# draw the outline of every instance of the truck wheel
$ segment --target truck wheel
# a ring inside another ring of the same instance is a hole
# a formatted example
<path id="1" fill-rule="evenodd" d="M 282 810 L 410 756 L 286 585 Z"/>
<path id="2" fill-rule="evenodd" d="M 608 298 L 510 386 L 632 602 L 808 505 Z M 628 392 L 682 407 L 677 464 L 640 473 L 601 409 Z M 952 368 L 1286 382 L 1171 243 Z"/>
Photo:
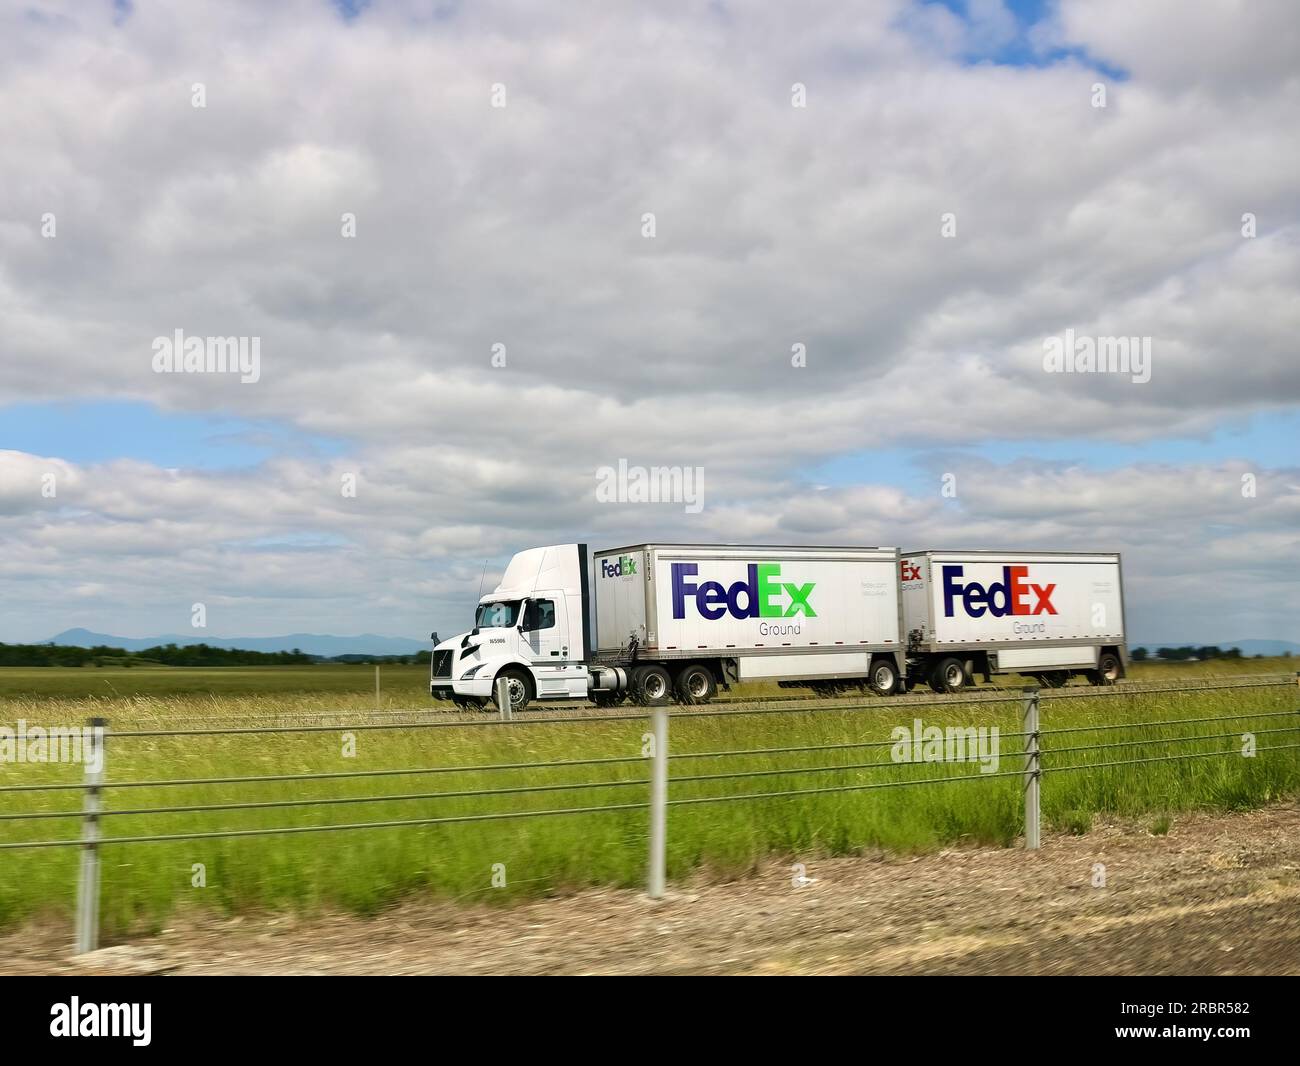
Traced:
<path id="1" fill-rule="evenodd" d="M 929 682 L 932 689 L 938 693 L 955 693 L 960 691 L 964 686 L 966 679 L 965 665 L 961 660 L 951 657 L 947 657 L 940 660 L 931 671 Z"/>
<path id="2" fill-rule="evenodd" d="M 870 670 L 869 686 L 877 695 L 886 696 L 893 695 L 899 688 L 899 677 L 898 672 L 893 662 L 884 658 L 873 663 Z"/>
<path id="3" fill-rule="evenodd" d="M 716 685 L 712 672 L 706 666 L 699 664 L 690 664 L 678 674 L 675 685 L 675 690 L 678 701 L 683 704 L 692 705 L 708 703 L 716 693 Z"/>
<path id="4" fill-rule="evenodd" d="M 1093 685 L 1113 685 L 1122 677 L 1123 671 L 1119 657 L 1112 653 L 1105 653 L 1099 658 L 1098 669 L 1089 673 L 1089 679 Z"/>
<path id="5" fill-rule="evenodd" d="M 508 668 L 496 676 L 498 680 L 505 679 L 507 683 L 507 690 L 512 712 L 524 710 L 533 697 L 532 684 L 531 679 L 527 673 L 517 668 Z M 492 702 L 500 710 L 496 694 L 496 686 L 494 683 Z"/>
<path id="6" fill-rule="evenodd" d="M 668 671 L 662 666 L 655 664 L 637 666 L 632 672 L 631 683 L 631 693 L 634 701 L 638 704 L 646 706 L 661 706 L 671 702 L 672 694 L 672 683 Z"/>

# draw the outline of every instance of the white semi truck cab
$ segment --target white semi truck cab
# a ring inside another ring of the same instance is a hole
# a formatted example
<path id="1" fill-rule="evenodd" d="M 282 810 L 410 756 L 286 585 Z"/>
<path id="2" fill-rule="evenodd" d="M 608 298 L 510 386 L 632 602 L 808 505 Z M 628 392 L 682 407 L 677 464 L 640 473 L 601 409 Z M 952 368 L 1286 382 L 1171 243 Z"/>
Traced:
<path id="1" fill-rule="evenodd" d="M 435 699 L 451 699 L 461 706 L 484 706 L 494 695 L 494 683 L 498 676 L 506 678 L 513 707 L 520 708 L 535 698 L 586 698 L 589 690 L 588 654 L 590 641 L 587 547 L 581 543 L 534 548 L 518 553 L 511 560 L 497 588 L 479 600 L 472 629 L 437 645 L 432 653 L 431 692 Z"/>

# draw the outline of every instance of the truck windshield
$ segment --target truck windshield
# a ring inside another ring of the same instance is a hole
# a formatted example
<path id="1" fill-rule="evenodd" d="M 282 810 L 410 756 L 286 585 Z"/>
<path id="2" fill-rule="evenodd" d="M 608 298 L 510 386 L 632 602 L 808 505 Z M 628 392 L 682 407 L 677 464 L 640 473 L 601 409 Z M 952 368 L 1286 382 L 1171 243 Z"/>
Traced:
<path id="1" fill-rule="evenodd" d="M 479 628 L 503 628 L 512 627 L 517 624 L 521 602 L 516 600 L 480 604 L 476 610 L 475 625 Z"/>

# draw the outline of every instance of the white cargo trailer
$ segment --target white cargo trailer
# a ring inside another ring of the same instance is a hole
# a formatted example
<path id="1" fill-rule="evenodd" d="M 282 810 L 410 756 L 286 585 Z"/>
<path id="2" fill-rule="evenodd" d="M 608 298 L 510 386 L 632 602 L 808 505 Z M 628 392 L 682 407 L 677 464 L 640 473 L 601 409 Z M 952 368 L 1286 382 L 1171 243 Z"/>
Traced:
<path id="1" fill-rule="evenodd" d="M 431 694 L 465 705 L 482 705 L 495 696 L 495 679 L 504 678 L 516 710 L 535 698 L 588 698 L 607 706 L 630 697 L 643 704 L 708 702 L 720 686 L 755 679 L 825 686 L 866 685 L 887 696 L 902 685 L 904 651 L 897 548 L 640 544 L 596 553 L 588 575 L 586 545 L 574 544 L 532 549 L 514 556 L 498 588 L 481 599 L 474 629 L 435 647 L 431 671 Z"/>
<path id="2" fill-rule="evenodd" d="M 1066 683 L 1072 675 L 1083 674 L 1096 684 L 1110 684 L 1122 677 L 1127 663 L 1121 564 L 1118 553 L 1076 554 L 1057 552 L 923 551 L 902 553 L 899 573 L 906 638 L 909 686 L 926 682 L 937 691 L 955 691 L 973 682 L 977 673 L 989 681 L 994 673 L 1024 673 L 1053 688 Z"/>

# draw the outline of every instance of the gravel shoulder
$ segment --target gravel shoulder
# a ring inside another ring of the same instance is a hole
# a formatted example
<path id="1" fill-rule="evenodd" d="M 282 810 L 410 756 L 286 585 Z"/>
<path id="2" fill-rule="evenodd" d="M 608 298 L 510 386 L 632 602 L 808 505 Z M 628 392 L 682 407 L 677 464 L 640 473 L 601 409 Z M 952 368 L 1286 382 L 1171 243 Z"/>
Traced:
<path id="1" fill-rule="evenodd" d="M 144 973 L 191 974 L 1205 974 L 1300 974 L 1300 804 L 1290 803 L 1244 814 L 1177 816 L 1166 836 L 1151 836 L 1140 823 L 1099 824 L 1086 836 L 1045 835 L 1042 850 L 957 848 L 917 857 L 802 858 L 808 882 L 796 886 L 790 863 L 771 863 L 748 879 L 720 883 L 700 877 L 657 902 L 631 890 L 591 890 L 504 907 L 415 899 L 371 919 L 330 913 L 311 916 L 183 914 L 166 931 L 73 960 L 67 923 L 37 923 L 0 937 L 0 970 L 12 974 Z M 1098 863 L 1105 867 L 1105 887 L 1094 887 Z"/>

